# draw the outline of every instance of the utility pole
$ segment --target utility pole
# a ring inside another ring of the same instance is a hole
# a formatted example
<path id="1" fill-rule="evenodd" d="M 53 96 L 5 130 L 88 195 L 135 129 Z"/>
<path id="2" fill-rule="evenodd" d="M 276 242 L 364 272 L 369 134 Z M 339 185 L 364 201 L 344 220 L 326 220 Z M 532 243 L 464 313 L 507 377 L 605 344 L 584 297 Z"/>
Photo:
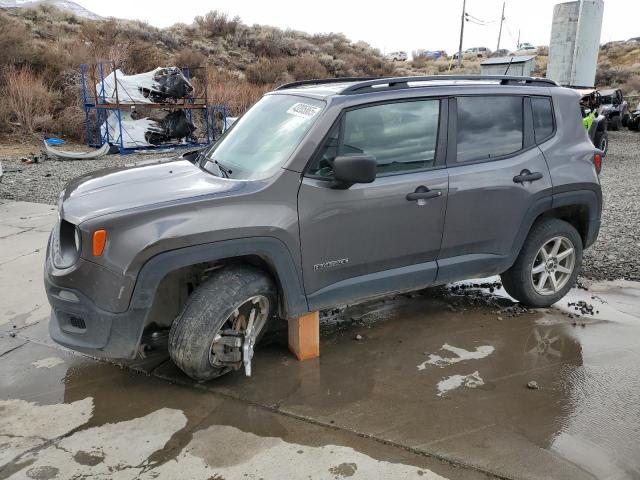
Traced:
<path id="1" fill-rule="evenodd" d="M 466 0 L 463 0 L 463 5 L 461 19 L 460 37 L 458 54 L 457 65 L 458 69 L 461 69 L 462 65 L 462 53 L 463 37 L 464 29 L 466 4 Z"/>
<path id="2" fill-rule="evenodd" d="M 498 38 L 496 51 L 500 50 L 500 46 L 502 27 L 505 17 L 504 18 L 505 3 L 507 2 L 503 2 L 501 17 L 499 30 L 499 34 Z"/>
<path id="3" fill-rule="evenodd" d="M 519 28 L 518 33 L 517 44 L 516 46 L 519 51 L 520 48 L 520 37 L 521 31 Z"/>

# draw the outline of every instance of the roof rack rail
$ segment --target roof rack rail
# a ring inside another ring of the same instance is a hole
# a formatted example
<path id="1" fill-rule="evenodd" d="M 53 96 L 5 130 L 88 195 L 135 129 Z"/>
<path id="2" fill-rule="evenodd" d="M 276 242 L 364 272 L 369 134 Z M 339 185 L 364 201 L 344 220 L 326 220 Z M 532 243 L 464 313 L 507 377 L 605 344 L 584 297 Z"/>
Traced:
<path id="1" fill-rule="evenodd" d="M 300 87 L 302 86 L 319 85 L 334 83 L 355 82 L 367 81 L 376 80 L 380 80 L 382 77 L 341 77 L 339 78 L 313 79 L 311 80 L 301 80 L 283 84 L 277 87 L 275 90 L 281 90 Z"/>
<path id="2" fill-rule="evenodd" d="M 489 75 L 440 75 L 436 76 L 420 76 L 398 77 L 390 77 L 364 80 L 349 86 L 344 89 L 341 94 L 345 95 L 365 93 L 373 91 L 376 86 L 387 86 L 388 89 L 398 89 L 411 88 L 408 82 L 449 81 L 468 80 L 472 81 L 476 80 L 499 81 L 501 85 L 516 85 L 557 87 L 558 85 L 555 81 L 543 78 L 519 76 Z"/>

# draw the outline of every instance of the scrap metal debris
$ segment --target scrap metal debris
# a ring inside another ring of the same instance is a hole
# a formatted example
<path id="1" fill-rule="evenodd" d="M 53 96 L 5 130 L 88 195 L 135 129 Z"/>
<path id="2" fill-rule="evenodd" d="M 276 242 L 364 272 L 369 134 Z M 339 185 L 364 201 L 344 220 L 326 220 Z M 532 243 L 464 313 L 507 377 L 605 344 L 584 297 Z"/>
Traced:
<path id="1" fill-rule="evenodd" d="M 178 140 L 189 138 L 196 129 L 183 110 L 178 110 L 170 112 L 157 112 L 162 118 L 154 119 L 147 117 L 141 117 L 136 111 L 130 112 L 126 111 L 120 112 L 120 119 L 117 112 L 111 112 L 101 127 L 101 134 L 103 138 L 108 138 L 111 144 L 120 145 L 124 148 L 131 148 L 144 147 L 166 143 L 172 140 Z"/>
<path id="2" fill-rule="evenodd" d="M 152 71 L 134 75 L 127 75 L 118 68 L 97 84 L 96 88 L 102 99 L 108 103 L 113 103 L 117 101 L 121 103 L 164 103 L 171 100 L 182 98 L 191 98 L 193 91 L 193 86 L 178 67 L 159 67 Z"/>
<path id="3" fill-rule="evenodd" d="M 61 159 L 70 160 L 87 160 L 99 158 L 107 154 L 110 149 L 110 145 L 106 143 L 104 144 L 98 149 L 86 152 L 74 152 L 56 149 L 52 147 L 45 141 L 44 146 L 47 154 Z"/>

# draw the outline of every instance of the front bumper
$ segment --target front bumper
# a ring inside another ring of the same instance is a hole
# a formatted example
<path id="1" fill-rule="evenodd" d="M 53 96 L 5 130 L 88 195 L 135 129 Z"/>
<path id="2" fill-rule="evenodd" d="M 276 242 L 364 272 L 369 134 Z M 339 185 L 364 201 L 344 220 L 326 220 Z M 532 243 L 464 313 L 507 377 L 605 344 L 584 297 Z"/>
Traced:
<path id="1" fill-rule="evenodd" d="M 148 309 L 137 309 L 133 308 L 121 313 L 112 313 L 99 308 L 87 297 L 77 290 L 55 285 L 49 278 L 45 276 L 45 290 L 52 309 L 49 325 L 50 336 L 56 342 L 68 348 L 98 357 L 119 358 L 134 358 L 137 353 Z"/>
<path id="2" fill-rule="evenodd" d="M 111 271 L 104 267 L 80 258 L 70 268 L 62 269 L 55 267 L 53 258 L 55 227 L 48 243 L 44 269 L 44 279 L 45 291 L 52 310 L 49 325 L 50 336 L 56 342 L 68 348 L 99 357 L 118 358 L 134 358 L 137 353 L 145 322 L 149 309 L 146 304 L 135 308 L 130 303 L 134 281 Z"/>

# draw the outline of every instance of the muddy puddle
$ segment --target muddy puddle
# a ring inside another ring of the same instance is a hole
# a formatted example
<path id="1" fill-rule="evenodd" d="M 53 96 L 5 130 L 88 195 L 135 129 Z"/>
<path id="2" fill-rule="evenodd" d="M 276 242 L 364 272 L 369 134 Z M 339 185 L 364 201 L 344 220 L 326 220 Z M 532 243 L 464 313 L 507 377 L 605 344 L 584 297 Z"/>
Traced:
<path id="1" fill-rule="evenodd" d="M 152 351 L 147 359 L 122 368 L 32 342 L 0 357 L 0 478 L 71 478 L 90 474 L 99 478 L 301 478 L 301 471 L 313 478 L 485 478 L 494 474 L 508 478 L 640 478 L 640 284 L 631 282 L 593 283 L 577 289 L 551 309 L 528 310 L 514 304 L 495 278 L 465 282 L 323 312 L 321 358 L 299 363 L 286 351 L 286 326 L 276 325 L 257 352 L 251 379 L 237 372 L 208 384 L 194 384 L 171 364 L 162 350 Z"/>

